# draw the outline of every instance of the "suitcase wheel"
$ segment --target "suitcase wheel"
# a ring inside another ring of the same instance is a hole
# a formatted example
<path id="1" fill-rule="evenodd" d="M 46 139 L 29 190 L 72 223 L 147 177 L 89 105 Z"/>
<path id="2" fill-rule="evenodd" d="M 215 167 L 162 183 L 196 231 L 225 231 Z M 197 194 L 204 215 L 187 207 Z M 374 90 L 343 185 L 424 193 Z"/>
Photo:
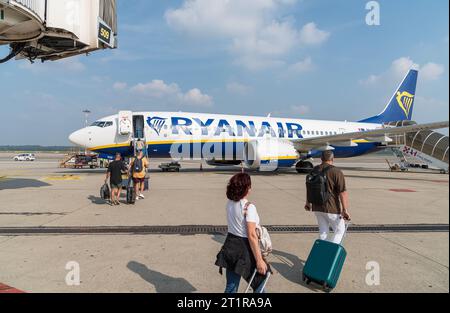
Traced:
<path id="1" fill-rule="evenodd" d="M 311 284 L 311 280 L 304 274 L 302 276 L 303 283 L 304 281 L 307 285 Z"/>
<path id="2" fill-rule="evenodd" d="M 324 283 L 322 287 L 323 287 L 323 291 L 327 293 L 329 293 L 333 290 L 326 284 L 328 283 Z"/>

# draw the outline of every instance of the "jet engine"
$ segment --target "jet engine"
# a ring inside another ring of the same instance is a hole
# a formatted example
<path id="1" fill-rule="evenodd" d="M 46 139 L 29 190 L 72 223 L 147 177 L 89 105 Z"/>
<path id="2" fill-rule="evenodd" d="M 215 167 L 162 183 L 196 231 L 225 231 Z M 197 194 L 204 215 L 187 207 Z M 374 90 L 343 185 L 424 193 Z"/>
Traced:
<path id="1" fill-rule="evenodd" d="M 264 140 L 250 141 L 244 145 L 244 163 L 247 168 L 260 170 L 261 171 L 274 171 L 280 168 L 290 168 L 296 163 L 299 158 L 299 154 L 292 144 L 289 142 L 276 139 L 262 139 Z"/>

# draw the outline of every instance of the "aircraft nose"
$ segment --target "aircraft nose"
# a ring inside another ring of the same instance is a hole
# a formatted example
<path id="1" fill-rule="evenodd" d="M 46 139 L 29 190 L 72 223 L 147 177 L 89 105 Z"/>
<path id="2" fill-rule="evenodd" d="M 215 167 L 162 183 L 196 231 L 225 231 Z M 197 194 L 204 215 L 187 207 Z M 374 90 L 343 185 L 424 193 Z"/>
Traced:
<path id="1" fill-rule="evenodd" d="M 84 130 L 79 130 L 77 131 L 72 133 L 69 137 L 69 141 L 78 146 L 86 146 L 87 138 L 86 139 L 86 134 Z"/>

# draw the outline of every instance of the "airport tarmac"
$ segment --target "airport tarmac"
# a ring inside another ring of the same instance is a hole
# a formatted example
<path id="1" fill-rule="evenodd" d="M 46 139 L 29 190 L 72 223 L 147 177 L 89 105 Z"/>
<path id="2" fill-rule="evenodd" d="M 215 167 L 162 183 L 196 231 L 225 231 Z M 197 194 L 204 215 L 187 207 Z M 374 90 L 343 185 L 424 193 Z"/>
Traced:
<path id="1" fill-rule="evenodd" d="M 134 206 L 110 207 L 99 198 L 99 190 L 104 179 L 104 169 L 80 170 L 61 169 L 56 166 L 62 155 L 50 154 L 38 155 L 35 163 L 18 163 L 11 160 L 12 154 L 0 154 L 0 283 L 28 292 L 220 292 L 224 290 L 225 278 L 220 276 L 214 262 L 225 236 L 211 230 L 226 225 L 225 204 L 225 188 L 228 180 L 239 168 L 214 168 L 206 165 L 200 172 L 198 162 L 185 162 L 181 173 L 162 173 L 156 167 L 165 160 L 152 160 L 150 192 Z M 351 231 L 345 241 L 348 257 L 336 292 L 449 292 L 449 176 L 427 171 L 392 173 L 388 171 L 384 155 L 373 155 L 368 157 L 337 161 L 347 176 L 353 222 L 362 231 Z M 263 224 L 277 227 L 290 226 L 294 231 L 277 231 L 272 234 L 274 250 L 271 261 L 275 274 L 268 285 L 269 292 L 322 292 L 312 286 L 305 286 L 301 281 L 301 270 L 317 234 L 305 230 L 316 225 L 314 215 L 303 210 L 305 199 L 305 176 L 297 174 L 294 169 L 271 173 L 252 173 L 253 185 L 251 201 L 257 205 Z M 80 264 L 81 282 L 80 286 L 68 286 L 65 281 L 67 273 L 66 264 L 72 260 Z M 374 261 L 380 265 L 380 285 L 366 284 L 367 263 Z M 205 224 L 203 231 L 189 233 L 185 231 Z M 431 230 L 424 231 L 416 224 L 427 224 Z M 405 231 L 397 232 L 394 226 L 403 226 Z"/>

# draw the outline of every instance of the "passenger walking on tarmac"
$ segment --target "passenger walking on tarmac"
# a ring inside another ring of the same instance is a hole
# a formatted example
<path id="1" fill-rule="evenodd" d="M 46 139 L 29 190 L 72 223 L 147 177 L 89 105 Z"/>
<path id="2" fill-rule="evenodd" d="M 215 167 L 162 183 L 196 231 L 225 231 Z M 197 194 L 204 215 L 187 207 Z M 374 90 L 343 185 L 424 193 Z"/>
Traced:
<path id="1" fill-rule="evenodd" d="M 111 200 L 110 205 L 120 205 L 120 195 L 122 187 L 122 172 L 127 172 L 128 168 L 122 160 L 121 154 L 117 153 L 115 156 L 115 160 L 109 164 L 106 176 L 105 183 L 107 183 L 108 179 L 110 180 L 111 194 Z"/>
<path id="2" fill-rule="evenodd" d="M 270 267 L 263 258 L 259 245 L 259 241 L 256 229 L 260 223 L 260 219 L 255 205 L 251 204 L 248 199 L 252 185 L 250 176 L 245 173 L 239 173 L 232 177 L 227 188 L 227 197 L 229 200 L 226 206 L 228 226 L 228 234 L 225 242 L 220 252 L 217 256 L 216 265 L 220 267 L 220 272 L 222 275 L 222 268 L 226 268 L 226 286 L 225 293 L 238 293 L 241 276 L 249 283 L 256 268 L 258 273 L 252 283 L 252 287 L 255 293 L 260 293 L 265 291 L 263 289 L 266 272 L 270 271 Z"/>
<path id="3" fill-rule="evenodd" d="M 143 194 L 145 186 L 145 179 L 147 172 L 148 167 L 149 169 L 149 161 L 144 155 L 143 151 L 139 151 L 137 155 L 138 156 L 131 161 L 131 169 L 134 185 L 136 197 L 136 200 L 145 199 L 145 197 Z"/>
<path id="4" fill-rule="evenodd" d="M 137 152 L 145 152 L 144 150 L 145 146 L 144 142 L 140 139 L 139 138 L 136 142 L 136 148 Z"/>
<path id="5" fill-rule="evenodd" d="M 341 170 L 334 166 L 334 155 L 333 151 L 329 150 L 322 153 L 322 164 L 314 168 L 310 175 L 307 178 L 307 201 L 305 205 L 305 210 L 314 212 L 318 221 L 320 237 L 321 240 L 327 240 L 331 242 L 340 244 L 345 234 L 345 221 L 350 221 L 350 216 L 348 210 L 349 203 L 344 174 Z M 329 236 L 330 226 L 334 233 L 330 238 Z"/>

